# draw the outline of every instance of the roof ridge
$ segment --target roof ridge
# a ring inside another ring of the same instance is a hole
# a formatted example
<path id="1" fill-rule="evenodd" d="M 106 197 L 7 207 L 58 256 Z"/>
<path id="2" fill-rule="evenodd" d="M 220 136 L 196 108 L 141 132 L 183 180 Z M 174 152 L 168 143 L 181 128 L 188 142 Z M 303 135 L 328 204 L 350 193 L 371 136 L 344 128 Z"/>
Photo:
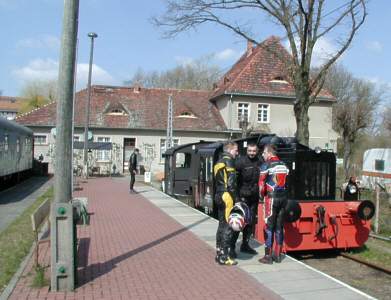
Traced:
<path id="1" fill-rule="evenodd" d="M 142 89 L 147 90 L 164 90 L 171 91 L 169 90 L 176 91 L 182 91 L 201 92 L 212 92 L 209 90 L 204 90 L 190 89 L 178 88 L 174 88 L 154 87 L 146 87 L 138 86 Z M 126 86 L 106 85 L 93 85 L 92 88 L 105 88 L 124 89 L 134 89 L 138 85 Z M 83 89 L 78 92 L 80 92 L 85 89 Z"/>
<path id="2" fill-rule="evenodd" d="M 40 110 L 45 107 L 47 107 L 47 106 L 56 102 L 55 100 L 52 101 L 47 103 L 37 108 L 33 109 L 29 111 L 16 116 L 15 119 L 15 120 L 20 118 L 21 117 L 26 116 L 32 113 L 33 112 Z"/>
<path id="3" fill-rule="evenodd" d="M 234 85 L 235 82 L 239 79 L 241 75 L 247 68 L 253 60 L 257 55 L 262 52 L 263 48 L 262 46 L 267 42 L 273 39 L 275 39 L 275 36 L 272 36 L 266 39 L 253 49 L 253 52 L 246 58 L 249 58 L 248 61 L 232 82 L 227 88 L 229 89 L 230 87 Z M 243 54 L 246 55 L 247 51 Z M 252 58 L 251 59 L 248 57 L 252 56 Z"/>

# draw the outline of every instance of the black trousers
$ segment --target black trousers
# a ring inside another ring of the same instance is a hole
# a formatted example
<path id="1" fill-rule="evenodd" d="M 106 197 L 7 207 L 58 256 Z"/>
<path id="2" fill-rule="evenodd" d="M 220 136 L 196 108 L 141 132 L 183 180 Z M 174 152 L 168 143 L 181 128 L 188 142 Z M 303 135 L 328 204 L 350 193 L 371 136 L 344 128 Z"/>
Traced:
<path id="1" fill-rule="evenodd" d="M 131 175 L 130 184 L 130 190 L 133 190 L 134 185 L 135 181 L 135 172 L 134 170 L 130 170 L 130 177 Z"/>

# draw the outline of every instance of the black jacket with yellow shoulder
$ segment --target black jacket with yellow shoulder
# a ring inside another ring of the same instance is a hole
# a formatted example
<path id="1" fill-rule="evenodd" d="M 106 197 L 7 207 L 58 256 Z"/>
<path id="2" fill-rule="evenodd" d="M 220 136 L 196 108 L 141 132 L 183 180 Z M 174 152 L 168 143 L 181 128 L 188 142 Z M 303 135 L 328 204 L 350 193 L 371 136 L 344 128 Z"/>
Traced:
<path id="1" fill-rule="evenodd" d="M 216 163 L 214 167 L 215 185 L 215 189 L 216 193 L 229 192 L 234 200 L 236 199 L 237 193 L 237 178 L 234 159 L 231 154 L 224 152 L 220 160 Z"/>

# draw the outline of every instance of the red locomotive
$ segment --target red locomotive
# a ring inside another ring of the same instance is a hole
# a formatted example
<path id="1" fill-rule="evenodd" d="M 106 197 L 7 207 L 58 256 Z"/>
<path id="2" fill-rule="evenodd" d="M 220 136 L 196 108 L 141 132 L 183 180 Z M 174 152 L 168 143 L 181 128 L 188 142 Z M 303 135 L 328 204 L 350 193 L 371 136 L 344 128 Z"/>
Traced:
<path id="1" fill-rule="evenodd" d="M 373 216 L 375 209 L 373 203 L 369 201 L 352 200 L 336 199 L 336 158 L 334 153 L 318 149 L 313 150 L 296 142 L 294 138 L 281 138 L 274 135 L 266 134 L 235 140 L 239 146 L 239 152 L 244 155 L 248 142 L 257 143 L 261 151 L 265 144 L 273 143 L 277 149 L 277 154 L 285 163 L 290 171 L 287 180 L 289 199 L 286 209 L 285 237 L 284 244 L 285 251 L 317 250 L 324 249 L 344 249 L 361 247 L 368 238 L 370 230 L 370 220 Z M 165 193 L 180 198 L 185 198 L 190 205 L 203 211 L 212 216 L 216 216 L 213 199 L 214 195 L 213 166 L 218 159 L 222 152 L 222 142 L 202 142 L 178 146 L 167 151 L 165 155 Z M 258 222 L 255 232 L 255 236 L 260 242 L 264 241 L 263 231 L 264 223 L 262 204 L 258 207 Z M 357 191 L 351 191 L 355 196 Z"/>

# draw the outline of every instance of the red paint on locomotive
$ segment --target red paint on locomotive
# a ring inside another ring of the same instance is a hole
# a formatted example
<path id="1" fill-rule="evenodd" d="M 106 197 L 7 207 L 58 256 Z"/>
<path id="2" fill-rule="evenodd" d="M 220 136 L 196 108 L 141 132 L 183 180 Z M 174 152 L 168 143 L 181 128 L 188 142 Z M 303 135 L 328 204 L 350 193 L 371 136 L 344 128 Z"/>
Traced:
<path id="1" fill-rule="evenodd" d="M 368 208 L 362 207 L 362 203 L 366 203 L 370 201 L 316 201 L 312 202 L 307 201 L 303 202 L 299 202 L 301 209 L 301 216 L 297 221 L 290 223 L 285 223 L 284 228 L 284 247 L 285 251 L 317 250 L 326 249 L 344 249 L 361 247 L 367 240 L 369 236 L 371 223 L 370 220 L 361 219 L 358 214 L 363 213 L 369 216 L 374 211 L 363 211 L 373 208 Z M 258 223 L 256 229 L 256 239 L 263 243 L 264 241 L 263 229 L 265 225 L 263 214 L 263 207 L 260 203 L 258 210 Z M 321 207 L 324 208 L 324 218 L 318 213 L 322 211 Z"/>

